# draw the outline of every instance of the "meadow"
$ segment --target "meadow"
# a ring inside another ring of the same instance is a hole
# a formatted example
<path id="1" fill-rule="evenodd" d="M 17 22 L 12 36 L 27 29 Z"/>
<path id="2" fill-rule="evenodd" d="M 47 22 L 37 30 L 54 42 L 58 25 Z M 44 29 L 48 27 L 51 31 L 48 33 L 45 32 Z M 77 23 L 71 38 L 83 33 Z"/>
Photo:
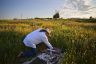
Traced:
<path id="1" fill-rule="evenodd" d="M 30 20 L 0 20 L 0 64 L 19 64 L 19 59 L 16 58 L 16 57 L 20 51 L 24 50 L 28 50 L 30 48 L 26 48 L 22 43 L 24 42 L 22 42 L 25 36 L 32 31 L 38 28 L 43 27 L 47 27 L 52 28 L 53 32 L 52 30 L 51 37 L 49 39 L 50 42 L 53 46 L 64 50 L 64 58 L 62 59 L 60 64 L 96 64 L 96 23 L 88 22 L 86 21 L 88 20 L 82 20 L 82 22 L 77 21 L 73 20 L 59 19 L 51 19 L 47 20 L 41 19 L 34 19 Z"/>

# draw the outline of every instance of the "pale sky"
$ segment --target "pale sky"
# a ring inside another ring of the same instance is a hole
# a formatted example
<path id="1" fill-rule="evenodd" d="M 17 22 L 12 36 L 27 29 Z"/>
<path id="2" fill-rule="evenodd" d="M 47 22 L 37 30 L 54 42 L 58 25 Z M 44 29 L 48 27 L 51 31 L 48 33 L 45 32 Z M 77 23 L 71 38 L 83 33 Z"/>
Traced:
<path id="1" fill-rule="evenodd" d="M 5 19 L 20 18 L 30 18 L 39 17 L 43 18 L 41 17 L 45 18 L 48 17 L 52 17 L 55 13 L 57 10 L 60 14 L 60 17 L 67 18 L 79 17 L 82 18 L 89 18 L 91 16 L 96 17 L 96 0 L 0 0 L 0 19 Z"/>

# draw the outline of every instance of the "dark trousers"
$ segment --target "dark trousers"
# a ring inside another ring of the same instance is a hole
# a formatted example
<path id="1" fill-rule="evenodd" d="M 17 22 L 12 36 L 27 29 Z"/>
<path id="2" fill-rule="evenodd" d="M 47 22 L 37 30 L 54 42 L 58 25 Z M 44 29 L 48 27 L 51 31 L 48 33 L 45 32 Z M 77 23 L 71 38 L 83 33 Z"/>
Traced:
<path id="1" fill-rule="evenodd" d="M 24 51 L 23 54 L 24 57 L 31 57 L 35 55 L 36 55 L 36 48 L 33 48 L 29 51 Z"/>

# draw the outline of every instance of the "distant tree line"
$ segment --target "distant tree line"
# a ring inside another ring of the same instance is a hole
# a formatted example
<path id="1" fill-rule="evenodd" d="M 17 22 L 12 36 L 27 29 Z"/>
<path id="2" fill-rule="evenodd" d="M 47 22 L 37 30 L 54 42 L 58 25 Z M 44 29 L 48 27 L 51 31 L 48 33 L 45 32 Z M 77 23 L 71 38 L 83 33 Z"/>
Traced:
<path id="1" fill-rule="evenodd" d="M 94 18 L 91 16 L 88 18 L 69 18 L 70 21 L 74 21 L 81 22 L 89 22 L 96 23 L 96 18 Z"/>

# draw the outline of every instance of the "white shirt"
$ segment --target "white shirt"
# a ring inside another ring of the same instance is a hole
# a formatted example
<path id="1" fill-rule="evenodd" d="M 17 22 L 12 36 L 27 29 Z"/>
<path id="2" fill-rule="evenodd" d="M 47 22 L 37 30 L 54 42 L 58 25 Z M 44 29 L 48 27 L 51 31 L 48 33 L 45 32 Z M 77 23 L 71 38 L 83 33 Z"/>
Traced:
<path id="1" fill-rule="evenodd" d="M 46 35 L 45 32 L 38 32 L 43 28 L 40 28 L 28 34 L 23 41 L 25 45 L 29 47 L 36 48 L 36 45 L 42 42 L 43 42 L 51 49 L 53 49 L 52 45 L 50 44 Z"/>

